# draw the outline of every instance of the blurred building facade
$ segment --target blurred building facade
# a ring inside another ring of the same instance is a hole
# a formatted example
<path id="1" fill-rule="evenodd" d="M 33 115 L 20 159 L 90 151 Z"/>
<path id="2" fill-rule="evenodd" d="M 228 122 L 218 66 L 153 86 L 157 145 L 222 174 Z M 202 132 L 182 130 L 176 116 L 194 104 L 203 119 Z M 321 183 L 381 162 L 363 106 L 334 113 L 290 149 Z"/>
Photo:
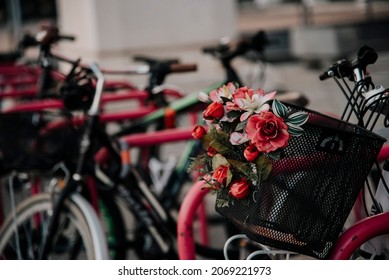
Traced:
<path id="1" fill-rule="evenodd" d="M 199 46 L 219 40 L 223 36 L 236 37 L 242 34 L 251 33 L 261 29 L 270 32 L 284 41 L 284 46 L 292 55 L 309 57 L 318 55 L 335 56 L 339 53 L 348 52 L 351 46 L 361 40 L 369 40 L 382 47 L 389 36 L 387 22 L 389 18 L 389 1 L 375 0 L 212 0 L 203 1 L 183 0 L 109 0 L 0 0 L 0 51 L 12 49 L 24 31 L 36 32 L 42 19 L 56 21 L 62 32 L 76 36 L 77 41 L 65 45 L 65 49 L 77 55 L 102 56 L 120 55 L 127 52 L 149 50 L 158 48 Z M 373 29 L 369 29 L 372 24 L 376 24 Z"/>

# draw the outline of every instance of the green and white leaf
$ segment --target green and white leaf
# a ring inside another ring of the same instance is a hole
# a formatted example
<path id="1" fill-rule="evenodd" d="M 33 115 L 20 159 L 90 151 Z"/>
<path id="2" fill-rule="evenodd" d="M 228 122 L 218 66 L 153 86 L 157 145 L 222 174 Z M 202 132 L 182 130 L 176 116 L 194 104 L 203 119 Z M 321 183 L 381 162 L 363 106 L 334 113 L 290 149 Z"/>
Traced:
<path id="1" fill-rule="evenodd" d="M 304 129 L 298 126 L 290 125 L 288 125 L 288 132 L 289 132 L 291 136 L 296 136 L 294 137 L 300 136 L 304 133 Z"/>
<path id="2" fill-rule="evenodd" d="M 289 117 L 285 120 L 286 124 L 288 124 L 292 125 L 296 127 L 298 127 L 302 125 L 307 122 L 308 118 L 308 114 L 305 112 L 296 112 L 292 114 L 288 116 Z"/>
<path id="3" fill-rule="evenodd" d="M 287 114 L 288 110 L 286 106 L 276 99 L 274 99 L 272 105 L 272 110 L 275 115 L 281 118 L 284 118 Z"/>

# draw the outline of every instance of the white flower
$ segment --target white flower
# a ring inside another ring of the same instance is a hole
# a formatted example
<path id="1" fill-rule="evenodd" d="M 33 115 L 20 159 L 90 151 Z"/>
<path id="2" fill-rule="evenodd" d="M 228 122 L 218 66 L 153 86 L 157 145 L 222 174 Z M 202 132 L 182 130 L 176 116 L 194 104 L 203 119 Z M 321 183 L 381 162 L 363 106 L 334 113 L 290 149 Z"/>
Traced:
<path id="1" fill-rule="evenodd" d="M 251 98 L 247 95 L 246 94 L 246 98 L 240 98 L 235 100 L 235 102 L 238 107 L 246 112 L 241 115 L 240 120 L 240 121 L 244 121 L 245 120 L 251 115 L 254 113 L 257 113 L 269 111 L 270 107 L 267 103 L 269 101 L 273 99 L 276 93 L 275 91 L 270 93 L 266 94 L 259 92 L 254 93 Z"/>

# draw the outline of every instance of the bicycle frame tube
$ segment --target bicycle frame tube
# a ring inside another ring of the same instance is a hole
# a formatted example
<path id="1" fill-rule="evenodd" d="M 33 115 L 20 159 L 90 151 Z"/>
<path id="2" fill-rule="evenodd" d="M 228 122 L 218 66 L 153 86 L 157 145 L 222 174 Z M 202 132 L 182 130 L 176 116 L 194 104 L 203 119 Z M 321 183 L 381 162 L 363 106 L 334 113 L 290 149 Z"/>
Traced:
<path id="1" fill-rule="evenodd" d="M 342 260 L 349 259 L 353 252 L 354 252 L 364 243 L 372 238 L 389 232 L 389 212 L 388 212 L 369 217 L 362 220 L 352 226 L 339 236 L 335 244 L 329 257 L 329 259 L 338 260 Z"/>
<path id="2" fill-rule="evenodd" d="M 193 232 L 193 223 L 198 207 L 201 203 L 206 194 L 209 192 L 209 189 L 203 189 L 204 181 L 198 181 L 192 186 L 182 202 L 181 208 L 179 212 L 177 223 L 177 239 L 179 259 L 184 260 L 194 260 L 196 256 L 195 251 L 195 242 Z"/>

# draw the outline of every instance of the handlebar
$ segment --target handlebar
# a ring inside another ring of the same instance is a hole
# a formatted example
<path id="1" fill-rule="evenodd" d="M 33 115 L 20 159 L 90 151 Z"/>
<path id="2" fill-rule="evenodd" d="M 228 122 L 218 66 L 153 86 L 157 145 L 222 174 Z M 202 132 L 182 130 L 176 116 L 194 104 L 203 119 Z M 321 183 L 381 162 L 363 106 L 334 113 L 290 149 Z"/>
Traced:
<path id="1" fill-rule="evenodd" d="M 160 59 L 146 56 L 142 55 L 137 55 L 133 57 L 134 61 L 141 62 L 148 64 L 150 66 L 160 63 L 169 63 L 167 64 L 179 63 L 179 59 L 175 58 L 167 59 Z"/>
<path id="2" fill-rule="evenodd" d="M 378 55 L 372 47 L 364 46 L 359 49 L 356 59 L 351 60 L 343 59 L 338 61 L 332 65 L 323 73 L 319 77 L 320 81 L 329 78 L 333 78 L 341 90 L 343 94 L 347 99 L 347 103 L 341 118 L 344 120 L 349 121 L 353 115 L 357 118 L 358 124 L 368 129 L 373 129 L 380 115 L 385 115 L 384 125 L 389 127 L 389 90 L 381 85 L 375 86 L 370 76 L 366 76 L 368 65 L 373 64 L 377 61 Z M 345 78 L 354 83 L 352 87 L 349 86 Z"/>
<path id="3" fill-rule="evenodd" d="M 357 82 L 362 81 L 366 72 L 366 67 L 371 64 L 375 63 L 378 57 L 378 55 L 375 50 L 367 46 L 362 46 L 358 52 L 357 58 L 351 61 L 344 59 L 340 60 L 332 65 L 323 73 L 319 77 L 320 80 L 324 80 L 332 77 L 341 78 L 345 77 L 352 81 Z"/>
<path id="4" fill-rule="evenodd" d="M 231 60 L 237 56 L 246 54 L 251 51 L 256 51 L 254 52 L 262 53 L 269 44 L 271 43 L 267 36 L 265 32 L 262 30 L 249 37 L 244 38 L 236 42 L 235 47 L 230 44 L 222 43 L 216 46 L 209 46 L 202 48 L 202 52 L 218 57 L 227 58 Z"/>

